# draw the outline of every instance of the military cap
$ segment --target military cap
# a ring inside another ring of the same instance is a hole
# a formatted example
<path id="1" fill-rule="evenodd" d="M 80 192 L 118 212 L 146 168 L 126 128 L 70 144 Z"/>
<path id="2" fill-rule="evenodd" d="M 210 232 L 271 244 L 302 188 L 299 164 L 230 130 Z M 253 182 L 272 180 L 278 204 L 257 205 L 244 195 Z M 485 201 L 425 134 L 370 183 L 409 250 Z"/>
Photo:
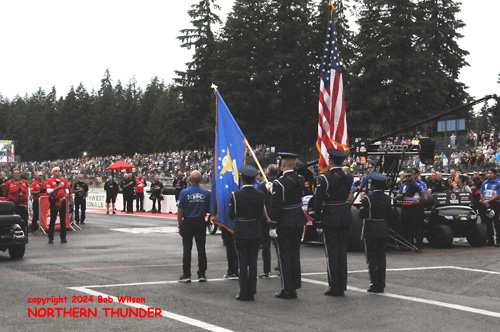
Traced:
<path id="1" fill-rule="evenodd" d="M 239 172 L 242 176 L 249 177 L 256 177 L 259 173 L 259 171 L 254 167 L 250 165 L 244 165 L 240 167 Z"/>
<path id="2" fill-rule="evenodd" d="M 330 157 L 337 158 L 346 158 L 347 156 L 347 154 L 343 151 L 335 149 L 331 148 L 333 149 L 328 149 L 327 151 L 330 156 Z"/>
<path id="3" fill-rule="evenodd" d="M 368 177 L 372 179 L 372 181 L 385 182 L 389 179 L 388 178 L 386 175 L 376 172 L 371 172 Z"/>
<path id="4" fill-rule="evenodd" d="M 278 152 L 278 156 L 282 158 L 283 159 L 295 159 L 299 156 L 297 154 L 286 152 Z"/>

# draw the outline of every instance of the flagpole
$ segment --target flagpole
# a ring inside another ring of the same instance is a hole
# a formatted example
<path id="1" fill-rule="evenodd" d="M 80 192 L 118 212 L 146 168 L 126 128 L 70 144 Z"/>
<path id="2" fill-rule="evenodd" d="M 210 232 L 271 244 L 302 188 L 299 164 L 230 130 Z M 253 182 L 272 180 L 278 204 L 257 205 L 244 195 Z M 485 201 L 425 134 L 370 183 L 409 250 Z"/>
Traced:
<path id="1" fill-rule="evenodd" d="M 251 153 L 263 177 L 265 182 L 267 183 L 269 182 L 265 174 L 265 173 L 262 168 L 254 152 L 250 145 L 249 146 L 248 140 L 245 139 L 244 141 L 246 145 Z"/>

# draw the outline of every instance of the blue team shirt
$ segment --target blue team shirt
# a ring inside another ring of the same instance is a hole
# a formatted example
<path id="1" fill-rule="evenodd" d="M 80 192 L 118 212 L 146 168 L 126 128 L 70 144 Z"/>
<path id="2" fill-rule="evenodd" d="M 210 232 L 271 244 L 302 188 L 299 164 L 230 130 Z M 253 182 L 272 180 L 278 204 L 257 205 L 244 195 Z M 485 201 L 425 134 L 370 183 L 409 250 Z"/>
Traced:
<path id="1" fill-rule="evenodd" d="M 500 181 L 499 179 L 495 179 L 492 183 L 491 181 L 487 180 L 483 182 L 480 190 L 480 194 L 483 194 L 486 200 L 488 200 L 500 193 Z"/>
<path id="2" fill-rule="evenodd" d="M 365 184 L 366 179 L 366 175 L 365 174 L 362 178 L 361 182 L 360 183 L 360 188 L 364 188 L 363 187 Z M 355 181 L 353 181 L 351 188 L 351 192 L 355 192 L 356 190 Z M 368 187 L 370 187 L 371 183 L 371 178 L 368 178 Z"/>
<path id="3" fill-rule="evenodd" d="M 401 194 L 405 193 L 409 188 L 411 184 L 416 184 L 418 188 L 418 192 L 413 196 L 412 197 L 404 196 L 403 198 L 403 202 L 417 203 L 420 202 L 421 198 L 427 194 L 427 192 L 422 185 L 418 183 L 420 181 L 415 181 L 407 185 L 407 183 L 406 182 L 402 184 L 400 189 L 398 193 Z"/>
<path id="4" fill-rule="evenodd" d="M 210 192 L 196 184 L 192 184 L 191 186 L 181 191 L 178 202 L 177 203 L 177 207 L 183 209 L 183 218 L 194 218 L 205 217 L 206 213 L 210 210 Z"/>
<path id="5" fill-rule="evenodd" d="M 420 180 L 416 180 L 418 186 L 421 187 L 423 191 L 427 194 L 428 190 L 426 183 Z"/>

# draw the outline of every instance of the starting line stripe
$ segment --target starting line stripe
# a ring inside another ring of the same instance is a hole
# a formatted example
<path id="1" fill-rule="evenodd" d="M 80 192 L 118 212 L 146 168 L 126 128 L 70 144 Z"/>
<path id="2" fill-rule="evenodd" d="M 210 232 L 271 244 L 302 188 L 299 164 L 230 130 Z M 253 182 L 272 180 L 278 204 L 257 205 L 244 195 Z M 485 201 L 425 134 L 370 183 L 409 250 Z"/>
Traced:
<path id="1" fill-rule="evenodd" d="M 385 297 L 392 298 L 414 302 L 433 305 L 462 311 L 472 313 L 498 318 L 500 318 L 500 313 L 476 308 L 459 305 L 438 301 L 424 299 L 420 298 L 389 293 L 376 293 L 378 294 L 371 294 Z M 302 278 L 302 281 L 305 282 L 318 285 L 329 286 L 328 282 L 319 281 L 311 279 Z M 365 289 L 357 288 L 358 287 L 347 286 L 347 290 L 364 293 L 368 293 Z"/>
<path id="2" fill-rule="evenodd" d="M 167 318 L 175 320 L 183 323 L 201 328 L 209 331 L 218 332 L 233 332 L 233 331 L 214 325 L 198 320 L 166 311 L 162 309 L 161 314 L 163 318 Z M 85 293 L 92 296 L 101 296 L 105 297 L 109 296 L 115 303 L 119 303 L 118 299 L 118 298 L 110 295 L 92 290 L 85 287 L 69 287 L 69 289 Z M 121 304 L 140 309 L 148 310 L 150 307 L 142 304 L 134 303 L 120 303 Z"/>

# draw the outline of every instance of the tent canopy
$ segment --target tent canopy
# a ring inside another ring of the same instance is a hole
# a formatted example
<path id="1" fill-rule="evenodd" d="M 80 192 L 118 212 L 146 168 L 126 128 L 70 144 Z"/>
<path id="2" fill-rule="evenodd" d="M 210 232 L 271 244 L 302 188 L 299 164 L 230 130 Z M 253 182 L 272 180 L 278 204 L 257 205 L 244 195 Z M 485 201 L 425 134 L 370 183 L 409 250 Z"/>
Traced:
<path id="1" fill-rule="evenodd" d="M 106 168 L 106 170 L 119 170 L 135 168 L 136 167 L 132 165 L 124 162 L 123 161 L 119 161 L 115 163 Z"/>

